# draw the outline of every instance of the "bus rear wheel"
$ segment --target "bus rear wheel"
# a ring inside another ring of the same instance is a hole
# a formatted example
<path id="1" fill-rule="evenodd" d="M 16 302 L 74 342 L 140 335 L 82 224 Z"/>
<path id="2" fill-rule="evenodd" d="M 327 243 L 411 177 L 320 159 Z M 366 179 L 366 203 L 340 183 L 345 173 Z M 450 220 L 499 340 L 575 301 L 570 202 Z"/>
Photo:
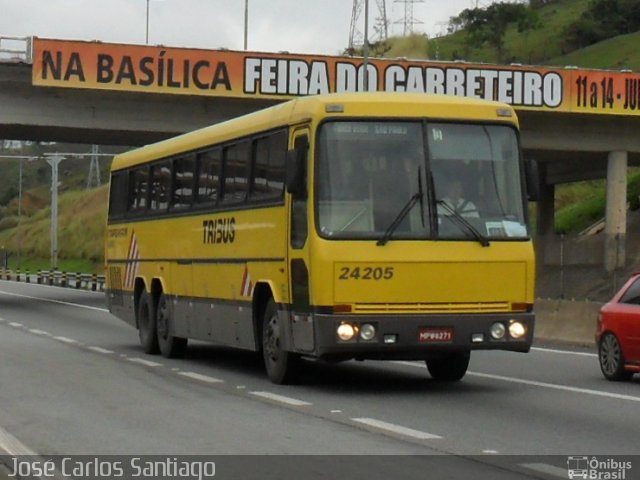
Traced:
<path id="1" fill-rule="evenodd" d="M 137 318 L 140 343 L 145 353 L 150 354 L 157 354 L 159 351 L 156 330 L 155 311 L 152 298 L 146 290 L 142 290 L 138 301 Z"/>
<path id="2" fill-rule="evenodd" d="M 187 339 L 174 336 L 175 328 L 174 321 L 170 311 L 166 296 L 162 293 L 159 297 L 156 309 L 156 320 L 157 338 L 159 349 L 162 355 L 167 358 L 183 358 L 186 352 L 187 344 Z"/>
<path id="3" fill-rule="evenodd" d="M 283 340 L 284 332 L 284 326 L 279 318 L 277 306 L 272 298 L 268 302 L 265 309 L 262 326 L 262 350 L 265 367 L 267 374 L 272 382 L 278 384 L 286 384 L 294 382 L 299 366 L 299 356 L 291 352 L 284 350 L 284 344 Z"/>
<path id="4" fill-rule="evenodd" d="M 458 381 L 462 379 L 466 373 L 469 364 L 470 356 L 470 352 L 457 352 L 426 360 L 427 367 L 433 379 L 443 381 Z"/>

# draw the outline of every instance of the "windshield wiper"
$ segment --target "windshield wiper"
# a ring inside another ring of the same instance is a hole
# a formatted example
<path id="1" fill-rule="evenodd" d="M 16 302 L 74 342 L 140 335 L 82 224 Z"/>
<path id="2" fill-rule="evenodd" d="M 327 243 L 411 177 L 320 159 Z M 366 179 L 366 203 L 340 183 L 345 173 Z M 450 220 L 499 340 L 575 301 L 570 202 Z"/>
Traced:
<path id="1" fill-rule="evenodd" d="M 395 218 L 384 233 L 382 237 L 377 241 L 376 246 L 384 246 L 389 240 L 391 236 L 396 229 L 409 212 L 418 201 L 422 198 L 422 192 L 418 192 L 412 196 Z"/>
<path id="2" fill-rule="evenodd" d="M 451 214 L 450 216 L 455 224 L 459 226 L 461 229 L 465 229 L 473 235 L 476 240 L 484 247 L 490 246 L 489 240 L 483 235 L 465 218 L 445 201 L 440 199 L 436 199 L 436 204 L 442 207 Z"/>

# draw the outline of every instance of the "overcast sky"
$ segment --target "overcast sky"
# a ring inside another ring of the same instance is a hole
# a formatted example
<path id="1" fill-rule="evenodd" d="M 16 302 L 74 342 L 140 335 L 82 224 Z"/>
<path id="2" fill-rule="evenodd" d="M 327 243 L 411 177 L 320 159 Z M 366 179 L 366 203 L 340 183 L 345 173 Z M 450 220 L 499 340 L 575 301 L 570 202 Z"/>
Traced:
<path id="1" fill-rule="evenodd" d="M 145 44 L 147 0 L 0 0 L 0 36 L 37 36 L 50 38 Z M 249 0 L 249 50 L 298 53 L 339 54 L 348 46 L 349 30 L 353 0 Z M 180 47 L 243 49 L 244 15 L 244 0 L 150 0 L 149 30 L 149 43 Z M 424 0 L 414 4 L 414 19 L 424 23 L 413 26 L 415 31 L 433 36 L 445 31 L 448 19 L 466 8 L 475 6 L 476 0 Z M 386 0 L 388 18 L 393 23 L 399 21 L 404 17 L 404 4 L 393 0 Z M 371 22 L 378 16 L 377 0 L 370 0 Z M 402 34 L 402 24 L 392 24 L 390 33 L 398 35 Z M 488 0 L 480 0 L 480 5 L 492 3 Z M 364 21 L 361 16 L 361 30 Z"/>

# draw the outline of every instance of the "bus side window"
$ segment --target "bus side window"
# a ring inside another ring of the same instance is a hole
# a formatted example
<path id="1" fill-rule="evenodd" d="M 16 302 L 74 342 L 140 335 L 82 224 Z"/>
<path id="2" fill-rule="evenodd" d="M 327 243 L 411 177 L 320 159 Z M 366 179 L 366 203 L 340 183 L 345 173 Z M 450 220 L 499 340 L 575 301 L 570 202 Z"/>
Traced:
<path id="1" fill-rule="evenodd" d="M 169 160 L 152 165 L 151 180 L 150 210 L 157 212 L 165 211 L 168 207 L 169 203 L 169 194 L 171 187 L 171 168 Z"/>
<path id="2" fill-rule="evenodd" d="M 148 186 L 149 180 L 149 166 L 142 166 L 130 171 L 128 203 L 128 211 L 132 213 L 138 213 L 143 211 L 147 208 L 148 202 L 148 196 L 149 190 Z"/>
<path id="3" fill-rule="evenodd" d="M 192 203 L 194 195 L 195 161 L 195 155 L 191 154 L 186 156 L 175 159 L 173 163 L 173 176 L 171 200 L 171 208 L 175 210 L 189 208 Z"/>
<path id="4" fill-rule="evenodd" d="M 251 140 L 246 140 L 241 142 L 227 147 L 224 152 L 223 185 L 222 198 L 222 203 L 242 203 L 246 198 L 247 192 L 249 159 L 251 152 Z"/>
<path id="5" fill-rule="evenodd" d="M 197 197 L 196 201 L 200 204 L 215 204 L 218 198 L 220 187 L 220 182 L 222 162 L 222 149 L 216 148 L 198 154 L 197 159 L 197 169 L 198 175 L 196 189 Z"/>
<path id="6" fill-rule="evenodd" d="M 287 144 L 287 136 L 285 130 L 270 134 L 269 136 L 257 139 L 255 143 L 255 160 L 250 192 L 250 196 L 251 200 L 273 199 L 283 198 L 284 189 L 284 180 L 285 164 Z"/>
<path id="7" fill-rule="evenodd" d="M 126 213 L 127 207 L 127 172 L 119 172 L 112 175 L 110 188 L 109 209 L 108 215 L 109 219 L 118 218 L 122 217 Z"/>

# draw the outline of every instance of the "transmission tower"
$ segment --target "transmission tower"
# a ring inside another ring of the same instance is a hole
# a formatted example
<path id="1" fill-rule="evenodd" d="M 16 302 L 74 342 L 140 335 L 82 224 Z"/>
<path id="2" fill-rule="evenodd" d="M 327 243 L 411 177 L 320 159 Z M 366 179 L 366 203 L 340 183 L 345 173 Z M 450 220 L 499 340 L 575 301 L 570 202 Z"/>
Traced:
<path id="1" fill-rule="evenodd" d="M 403 36 L 407 36 L 413 34 L 413 26 L 419 24 L 425 23 L 416 19 L 413 14 L 413 7 L 415 3 L 424 3 L 424 0 L 394 0 L 394 3 L 399 3 L 404 4 L 404 15 L 403 19 L 394 23 L 403 24 Z"/>
<path id="2" fill-rule="evenodd" d="M 99 152 L 99 148 L 98 145 L 92 145 L 91 160 L 88 178 L 87 181 L 87 190 L 93 186 L 94 180 L 96 187 L 101 186 L 100 169 L 99 160 L 98 156 Z"/>
<path id="3" fill-rule="evenodd" d="M 353 52 L 355 48 L 362 46 L 364 42 L 363 34 L 359 27 L 360 18 L 366 0 L 353 0 L 353 4 L 349 35 L 349 51 Z M 376 0 L 376 4 L 378 12 L 373 28 L 375 35 L 371 40 L 378 41 L 385 41 L 388 37 L 388 27 L 389 23 L 386 10 L 386 0 Z"/>

